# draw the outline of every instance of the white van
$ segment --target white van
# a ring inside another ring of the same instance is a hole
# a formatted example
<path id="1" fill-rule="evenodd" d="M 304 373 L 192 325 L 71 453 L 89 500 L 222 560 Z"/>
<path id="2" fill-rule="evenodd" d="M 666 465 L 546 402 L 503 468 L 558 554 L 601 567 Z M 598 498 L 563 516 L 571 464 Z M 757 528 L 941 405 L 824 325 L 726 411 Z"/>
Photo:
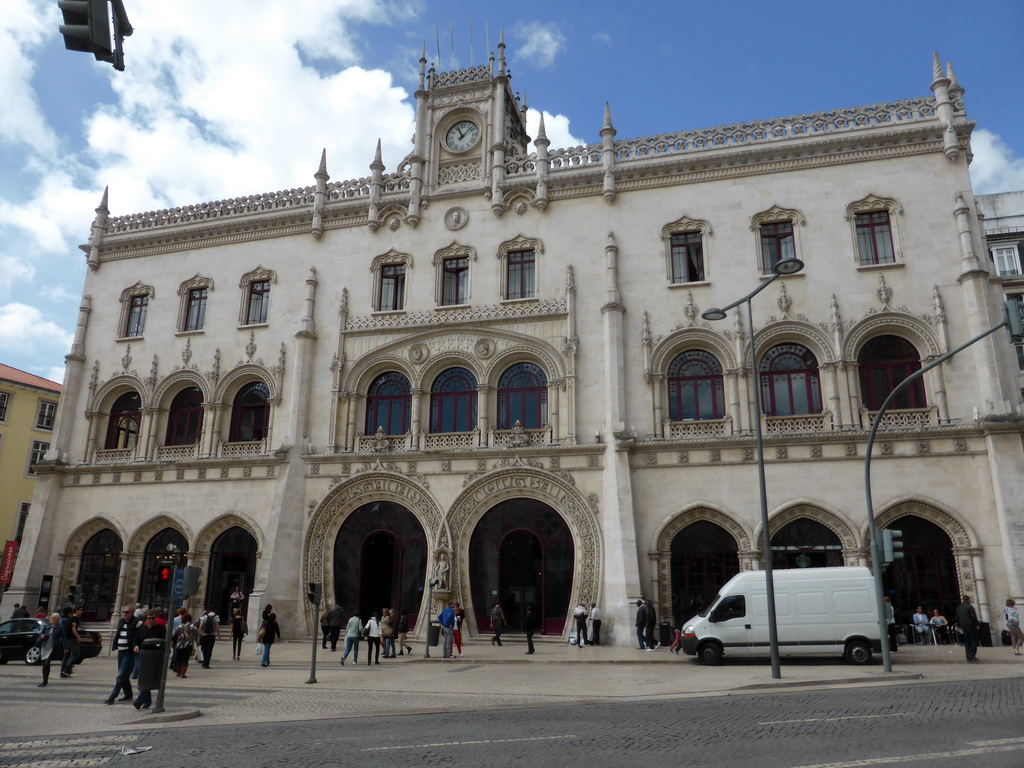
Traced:
<path id="1" fill-rule="evenodd" d="M 874 584 L 870 570 L 864 566 L 773 570 L 779 649 L 780 655 L 841 654 L 849 663 L 861 665 L 871 661 L 873 651 L 881 651 Z M 749 656 L 770 655 L 765 571 L 744 571 L 727 582 L 705 610 L 684 624 L 681 650 L 708 665 L 718 665 L 724 655 Z"/>

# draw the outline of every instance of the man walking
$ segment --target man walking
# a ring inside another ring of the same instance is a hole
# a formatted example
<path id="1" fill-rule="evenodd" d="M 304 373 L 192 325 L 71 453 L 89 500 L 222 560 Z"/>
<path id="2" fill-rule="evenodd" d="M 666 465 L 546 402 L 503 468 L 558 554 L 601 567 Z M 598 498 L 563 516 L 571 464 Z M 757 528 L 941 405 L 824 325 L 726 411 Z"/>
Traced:
<path id="1" fill-rule="evenodd" d="M 538 620 L 533 605 L 529 605 L 524 619 L 524 630 L 527 638 L 528 648 L 527 655 L 534 654 L 534 650 L 533 637 L 538 626 Z"/>
<path id="2" fill-rule="evenodd" d="M 74 667 L 80 659 L 80 641 L 81 637 L 79 630 L 84 609 L 76 607 L 62 623 L 65 631 L 65 652 L 61 670 L 61 677 L 70 677 Z"/>
<path id="3" fill-rule="evenodd" d="M 332 653 L 336 651 L 339 637 L 344 621 L 344 612 L 341 604 L 336 604 L 326 615 L 329 631 L 329 635 Z"/>
<path id="4" fill-rule="evenodd" d="M 453 604 L 449 603 L 447 607 L 439 614 L 438 619 L 442 629 L 443 637 L 443 658 L 452 658 L 452 649 L 454 637 L 455 615 Z"/>
<path id="5" fill-rule="evenodd" d="M 636 602 L 637 609 L 635 623 L 636 636 L 638 641 L 640 650 L 645 650 L 646 648 L 644 636 L 646 623 L 646 612 L 643 599 L 638 599 Z"/>
<path id="6" fill-rule="evenodd" d="M 216 640 L 216 635 L 219 624 L 219 617 L 211 610 L 207 610 L 204 615 L 200 629 L 200 645 L 203 656 L 201 667 L 205 669 L 210 669 L 210 663 L 212 655 L 212 651 Z"/>
<path id="7" fill-rule="evenodd" d="M 655 639 L 656 613 L 653 605 L 650 600 L 645 600 L 645 638 L 648 651 L 655 651 L 660 647 L 660 643 L 656 643 Z"/>
<path id="8" fill-rule="evenodd" d="M 340 662 L 343 666 L 350 653 L 354 651 L 353 656 L 353 662 L 358 664 L 358 651 L 363 629 L 363 624 L 357 613 L 351 617 L 347 623 L 345 637 L 345 650 Z"/>
<path id="9" fill-rule="evenodd" d="M 112 640 L 112 650 L 117 651 L 117 672 L 114 688 L 104 704 L 112 705 L 117 698 L 118 694 L 123 693 L 121 701 L 130 701 L 133 697 L 130 675 L 134 666 L 137 634 L 141 624 L 134 616 L 134 609 L 130 606 L 125 606 L 123 610 Z"/>
<path id="10" fill-rule="evenodd" d="M 967 661 L 977 661 L 977 653 L 980 641 L 979 631 L 980 627 L 978 618 L 969 596 L 963 594 L 961 604 L 957 607 L 955 612 L 957 623 L 963 634 L 965 651 Z"/>

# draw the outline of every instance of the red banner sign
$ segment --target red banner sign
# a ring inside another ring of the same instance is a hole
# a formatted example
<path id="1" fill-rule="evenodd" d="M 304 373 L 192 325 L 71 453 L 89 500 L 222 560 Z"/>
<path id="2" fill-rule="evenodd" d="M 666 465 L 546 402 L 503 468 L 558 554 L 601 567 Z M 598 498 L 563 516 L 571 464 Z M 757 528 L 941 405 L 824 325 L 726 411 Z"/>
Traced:
<path id="1" fill-rule="evenodd" d="M 2 562 L 0 562 L 0 584 L 10 584 L 12 579 L 17 554 L 18 546 L 18 542 L 8 540 L 5 545 Z"/>

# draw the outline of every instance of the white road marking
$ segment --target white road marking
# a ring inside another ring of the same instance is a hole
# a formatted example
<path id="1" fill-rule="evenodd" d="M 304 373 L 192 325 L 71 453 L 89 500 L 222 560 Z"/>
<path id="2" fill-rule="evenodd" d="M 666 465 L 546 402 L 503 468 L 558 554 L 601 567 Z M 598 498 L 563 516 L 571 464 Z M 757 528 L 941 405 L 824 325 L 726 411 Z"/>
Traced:
<path id="1" fill-rule="evenodd" d="M 863 719 L 885 718 L 890 717 L 908 716 L 912 713 L 893 713 L 891 714 L 861 715 L 855 716 L 845 716 L 826 718 L 813 718 L 790 720 L 768 721 L 758 722 L 757 725 L 784 724 L 823 722 Z"/>
<path id="2" fill-rule="evenodd" d="M 54 739 L 15 742 L 0 743 L 0 751 L 13 749 L 36 748 L 55 746 L 78 745 L 94 744 L 101 745 L 108 743 L 117 744 L 137 741 L 139 737 L 132 735 L 112 736 Z"/>
<path id="3" fill-rule="evenodd" d="M 975 742 L 968 742 L 969 745 L 974 746 L 992 746 L 1008 744 L 1015 744 L 1019 745 L 1024 744 L 1024 737 L 1018 737 L 1016 738 L 1011 738 L 985 741 Z"/>
<path id="4" fill-rule="evenodd" d="M 46 760 L 42 761 L 34 760 L 30 762 L 26 762 L 11 764 L 6 768 L 90 768 L 94 766 L 102 766 L 108 763 L 113 755 L 99 758 L 88 758 L 65 760 Z"/>
<path id="5" fill-rule="evenodd" d="M 577 738 L 575 734 L 557 736 L 498 739 L 426 743 L 410 745 L 388 746 L 361 749 L 362 752 L 396 750 L 451 746 L 490 744 L 514 743 Z"/>
<path id="6" fill-rule="evenodd" d="M 1020 749 L 1020 743 L 983 748 L 967 749 L 944 752 L 926 753 L 902 756 L 870 758 L 842 762 L 795 766 L 793 768 L 863 768 L 867 766 L 887 765 L 925 761 L 933 761 L 937 759 L 959 759 L 965 757 L 973 757 L 986 754 L 1016 751 Z"/>

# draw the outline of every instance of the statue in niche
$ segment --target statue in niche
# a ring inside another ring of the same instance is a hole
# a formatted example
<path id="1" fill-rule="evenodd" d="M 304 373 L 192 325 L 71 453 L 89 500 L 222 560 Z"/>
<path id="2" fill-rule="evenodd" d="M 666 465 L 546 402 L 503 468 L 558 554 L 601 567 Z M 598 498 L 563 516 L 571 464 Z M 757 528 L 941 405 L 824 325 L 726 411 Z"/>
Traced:
<path id="1" fill-rule="evenodd" d="M 449 590 L 449 571 L 450 567 L 447 552 L 439 552 L 434 566 L 433 577 L 437 582 L 436 589 L 441 590 Z"/>

